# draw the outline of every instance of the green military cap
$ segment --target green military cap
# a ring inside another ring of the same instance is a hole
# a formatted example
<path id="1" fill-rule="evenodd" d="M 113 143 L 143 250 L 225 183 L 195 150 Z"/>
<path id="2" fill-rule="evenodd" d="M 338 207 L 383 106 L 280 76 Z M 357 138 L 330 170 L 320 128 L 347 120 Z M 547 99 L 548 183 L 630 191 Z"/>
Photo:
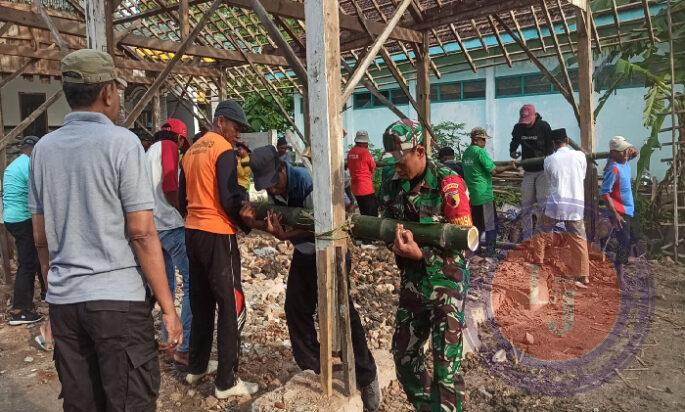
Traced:
<path id="1" fill-rule="evenodd" d="M 61 60 L 61 69 L 63 82 L 68 83 L 76 83 L 87 84 L 108 82 L 113 80 L 118 82 L 125 87 L 127 82 L 117 77 L 114 63 L 112 57 L 107 53 L 93 49 L 81 49 L 68 54 Z"/>
<path id="2" fill-rule="evenodd" d="M 403 119 L 392 124 L 386 129 L 385 134 L 399 138 L 403 150 L 408 150 L 413 148 L 420 144 L 424 144 L 425 137 L 422 126 L 418 123 L 408 119 Z"/>
<path id="3" fill-rule="evenodd" d="M 487 139 L 492 137 L 487 134 L 487 132 L 484 128 L 480 127 L 476 127 L 471 130 L 470 135 L 471 138 L 482 138 Z"/>

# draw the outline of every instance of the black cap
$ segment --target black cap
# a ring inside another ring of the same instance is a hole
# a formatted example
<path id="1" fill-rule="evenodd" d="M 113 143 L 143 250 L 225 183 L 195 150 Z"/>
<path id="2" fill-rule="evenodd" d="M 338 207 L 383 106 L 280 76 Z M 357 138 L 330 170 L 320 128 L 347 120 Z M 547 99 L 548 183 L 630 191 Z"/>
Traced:
<path id="1" fill-rule="evenodd" d="M 551 131 L 551 137 L 552 141 L 564 141 L 569 138 L 568 137 L 565 128 L 561 128 L 559 129 L 555 129 Z"/>
<path id="2" fill-rule="evenodd" d="M 22 141 L 21 147 L 33 146 L 38 142 L 40 138 L 36 136 L 26 136 Z"/>
<path id="3" fill-rule="evenodd" d="M 454 150 L 450 147 L 444 147 L 439 150 L 438 155 L 439 158 L 445 156 L 455 156 L 455 154 Z"/>
<path id="4" fill-rule="evenodd" d="M 263 190 L 274 186 L 278 180 L 278 174 L 281 163 L 278 153 L 275 147 L 271 145 L 256 148 L 251 154 L 250 159 L 250 167 L 252 171 L 256 190 Z"/>
<path id="5" fill-rule="evenodd" d="M 237 142 L 236 144 L 236 148 L 241 147 L 245 149 L 248 153 L 251 153 L 251 151 L 247 144 L 243 142 Z"/>
<path id="6" fill-rule="evenodd" d="M 219 115 L 229 120 L 235 121 L 237 123 L 241 125 L 244 130 L 250 129 L 250 125 L 243 109 L 239 103 L 230 99 L 225 101 L 221 101 L 217 106 L 214 112 L 214 116 L 215 120 Z"/>
<path id="7" fill-rule="evenodd" d="M 277 144 L 279 146 L 284 145 L 288 145 L 287 139 L 284 137 L 280 137 L 279 139 L 278 137 Z"/>

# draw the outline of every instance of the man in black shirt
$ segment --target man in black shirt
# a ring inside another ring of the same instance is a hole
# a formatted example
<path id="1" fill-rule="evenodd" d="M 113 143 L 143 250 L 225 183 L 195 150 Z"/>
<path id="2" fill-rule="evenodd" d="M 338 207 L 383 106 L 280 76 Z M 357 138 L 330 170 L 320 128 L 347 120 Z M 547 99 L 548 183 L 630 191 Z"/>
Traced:
<path id="1" fill-rule="evenodd" d="M 554 152 L 551 136 L 551 127 L 536 111 L 534 105 L 525 103 L 520 110 L 520 116 L 519 123 L 514 126 L 510 148 L 510 155 L 514 160 L 521 156 L 523 160 L 550 155 Z M 523 166 L 524 172 L 524 177 L 521 187 L 522 196 L 521 203 L 521 217 L 524 241 L 534 234 L 532 216 L 536 215 L 536 221 L 540 222 L 541 208 L 545 201 L 548 193 L 548 183 L 543 170 L 543 163 L 533 166 Z M 520 145 L 522 152 L 517 152 Z"/>

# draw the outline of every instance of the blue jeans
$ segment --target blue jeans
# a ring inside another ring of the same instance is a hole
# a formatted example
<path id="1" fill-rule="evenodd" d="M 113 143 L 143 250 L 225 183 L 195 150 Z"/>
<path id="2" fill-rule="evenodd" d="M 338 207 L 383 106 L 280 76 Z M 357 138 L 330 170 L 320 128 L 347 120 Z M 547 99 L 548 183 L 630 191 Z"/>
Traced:
<path id="1" fill-rule="evenodd" d="M 187 353 L 189 349 L 190 334 L 192 319 L 192 314 L 190 306 L 189 291 L 189 265 L 185 242 L 185 229 L 182 227 L 168 230 L 163 230 L 158 232 L 162 247 L 169 288 L 173 297 L 175 296 L 176 284 L 175 272 L 174 268 L 178 268 L 183 278 L 183 295 L 181 315 L 180 319 L 183 329 L 183 340 L 177 351 L 183 353 Z M 162 322 L 162 335 L 165 342 L 167 338 L 166 330 Z"/>

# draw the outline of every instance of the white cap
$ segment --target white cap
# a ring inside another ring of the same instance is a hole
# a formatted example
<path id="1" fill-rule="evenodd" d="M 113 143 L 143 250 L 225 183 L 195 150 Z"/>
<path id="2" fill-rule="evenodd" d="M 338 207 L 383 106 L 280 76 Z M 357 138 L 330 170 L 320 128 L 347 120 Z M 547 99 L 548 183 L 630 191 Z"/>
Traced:
<path id="1" fill-rule="evenodd" d="M 368 133 L 366 130 L 358 130 L 356 134 L 354 141 L 356 143 L 367 143 L 369 142 L 369 138 Z"/>
<path id="2" fill-rule="evenodd" d="M 609 149 L 614 151 L 618 151 L 620 152 L 625 150 L 631 147 L 633 147 L 633 145 L 626 140 L 625 137 L 621 136 L 615 136 L 610 140 L 609 145 Z"/>

